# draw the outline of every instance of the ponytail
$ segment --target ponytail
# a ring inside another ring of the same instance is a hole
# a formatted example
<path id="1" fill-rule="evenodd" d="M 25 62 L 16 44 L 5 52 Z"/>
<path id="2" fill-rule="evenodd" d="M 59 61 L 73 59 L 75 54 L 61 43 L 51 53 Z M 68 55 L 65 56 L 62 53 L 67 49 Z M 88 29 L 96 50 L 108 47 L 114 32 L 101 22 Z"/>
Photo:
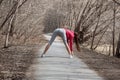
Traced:
<path id="1" fill-rule="evenodd" d="M 78 38 L 78 33 L 76 32 L 74 32 L 74 39 L 77 50 L 80 52 L 80 48 Z"/>

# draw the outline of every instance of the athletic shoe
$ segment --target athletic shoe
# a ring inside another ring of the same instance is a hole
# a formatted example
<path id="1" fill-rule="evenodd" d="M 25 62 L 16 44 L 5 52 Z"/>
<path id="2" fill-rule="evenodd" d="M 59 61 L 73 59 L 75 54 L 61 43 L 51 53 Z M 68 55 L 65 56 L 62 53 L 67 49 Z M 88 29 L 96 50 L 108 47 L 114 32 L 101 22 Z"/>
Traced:
<path id="1" fill-rule="evenodd" d="M 68 57 L 73 58 L 73 56 L 71 55 Z"/>
<path id="2" fill-rule="evenodd" d="M 42 53 L 41 58 L 45 57 L 45 54 L 43 54 Z"/>

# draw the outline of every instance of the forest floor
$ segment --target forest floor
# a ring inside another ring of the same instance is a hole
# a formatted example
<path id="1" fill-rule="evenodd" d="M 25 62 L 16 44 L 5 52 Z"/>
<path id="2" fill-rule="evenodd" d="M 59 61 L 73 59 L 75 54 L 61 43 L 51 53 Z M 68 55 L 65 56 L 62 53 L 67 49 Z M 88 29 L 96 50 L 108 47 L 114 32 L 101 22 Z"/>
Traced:
<path id="1" fill-rule="evenodd" d="M 44 41 L 39 45 L 30 45 L 24 46 L 26 45 L 16 46 L 12 46 L 6 49 L 2 48 L 0 48 L 0 80 L 28 80 L 30 79 L 27 79 L 26 72 L 32 64 L 34 62 L 32 62 L 36 56 L 36 54 L 33 54 L 39 49 L 40 49 L 41 46 L 47 42 L 45 41 Z M 81 52 L 79 52 L 75 51 L 76 55 L 77 56 L 83 60 L 89 67 L 97 72 L 98 72 L 99 75 L 105 78 L 105 80 L 120 80 L 120 59 L 114 57 L 110 57 L 102 54 L 99 54 L 95 52 L 89 50 L 81 47 Z"/>
<path id="2" fill-rule="evenodd" d="M 25 73 L 26 71 L 32 63 L 33 59 L 35 56 L 35 54 L 33 54 L 35 51 L 35 46 L 13 46 L 6 49 L 2 48 L 0 50 L 0 80 L 21 80 L 25 79 L 26 80 L 26 76 Z"/>
<path id="3" fill-rule="evenodd" d="M 103 54 L 97 53 L 81 47 L 81 52 L 79 52 L 75 51 L 76 55 L 77 56 L 83 60 L 83 62 L 85 62 L 89 67 L 89 68 L 94 70 L 101 76 L 105 78 L 105 80 L 120 80 L 120 59 L 119 58 L 111 57 L 113 56 L 108 56 Z"/>
<path id="4" fill-rule="evenodd" d="M 36 51 L 37 51 L 41 48 L 43 44 L 45 44 L 46 41 L 44 40 L 45 41 L 40 41 L 42 42 L 38 44 L 40 45 L 21 45 L 11 46 L 8 48 L 4 48 L 0 47 L 0 80 L 29 80 L 26 75 L 26 73 L 29 68 L 32 64 L 35 57 L 36 57 L 36 53 L 35 55 Z"/>

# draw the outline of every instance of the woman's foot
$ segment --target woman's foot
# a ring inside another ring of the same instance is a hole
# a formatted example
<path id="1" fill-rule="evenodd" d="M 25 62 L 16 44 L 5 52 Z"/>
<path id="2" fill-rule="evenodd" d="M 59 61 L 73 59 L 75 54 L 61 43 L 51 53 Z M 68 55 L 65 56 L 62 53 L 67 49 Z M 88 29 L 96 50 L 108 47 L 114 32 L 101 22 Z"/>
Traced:
<path id="1" fill-rule="evenodd" d="M 45 54 L 43 54 L 42 53 L 41 58 L 45 57 Z"/>
<path id="2" fill-rule="evenodd" d="M 73 58 L 73 56 L 71 55 L 68 57 Z"/>

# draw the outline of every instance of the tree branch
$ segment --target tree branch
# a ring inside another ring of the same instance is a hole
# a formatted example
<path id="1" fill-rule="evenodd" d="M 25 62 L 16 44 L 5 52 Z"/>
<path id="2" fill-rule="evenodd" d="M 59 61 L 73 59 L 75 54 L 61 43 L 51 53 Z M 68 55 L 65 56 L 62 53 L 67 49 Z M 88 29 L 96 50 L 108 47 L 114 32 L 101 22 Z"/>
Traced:
<path id="1" fill-rule="evenodd" d="M 116 4 L 120 5 L 120 3 L 115 0 L 113 0 Z"/>
<path id="2" fill-rule="evenodd" d="M 0 0 L 0 6 L 1 4 L 3 0 Z"/>

